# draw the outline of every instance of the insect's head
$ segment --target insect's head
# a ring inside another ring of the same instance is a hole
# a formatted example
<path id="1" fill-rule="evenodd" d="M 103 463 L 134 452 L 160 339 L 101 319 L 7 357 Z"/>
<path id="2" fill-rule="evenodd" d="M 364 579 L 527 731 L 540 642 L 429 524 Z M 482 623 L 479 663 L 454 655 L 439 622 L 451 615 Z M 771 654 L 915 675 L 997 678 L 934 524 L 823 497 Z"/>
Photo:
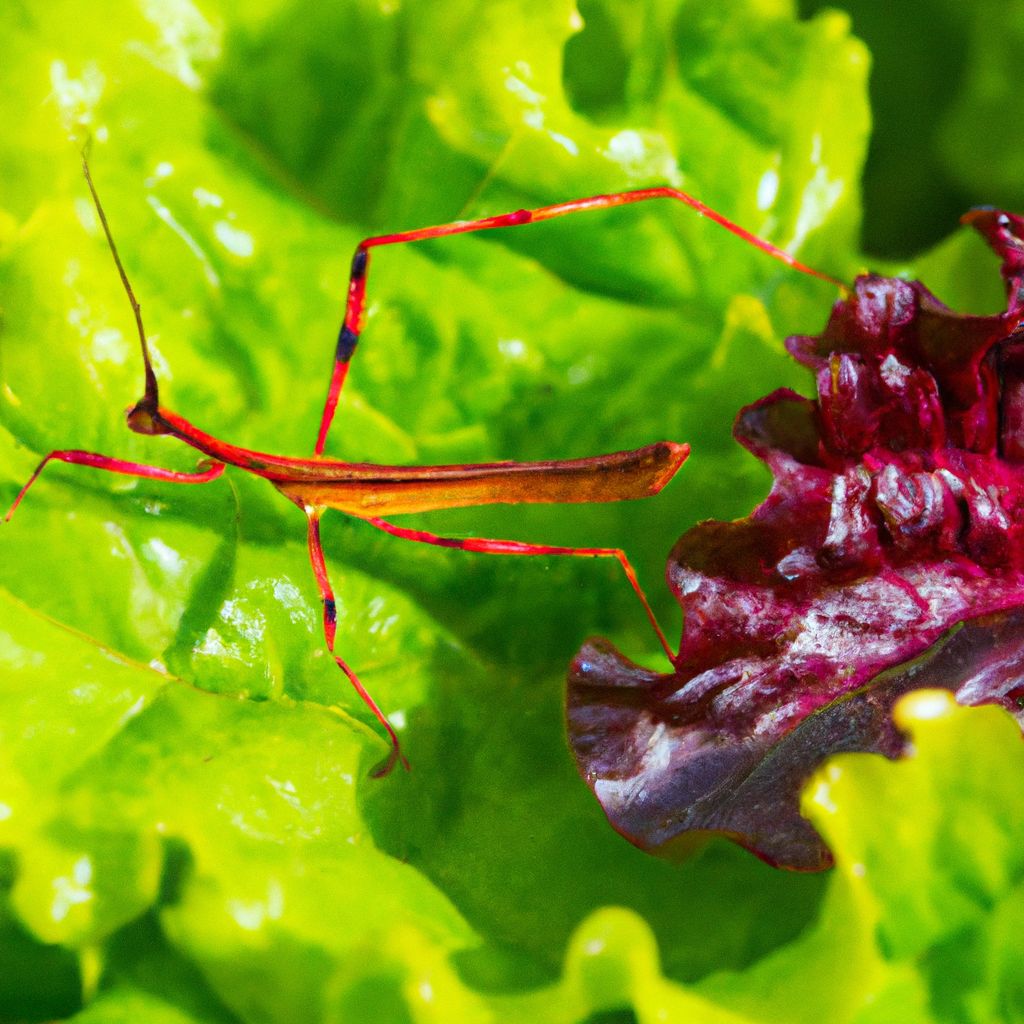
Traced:
<path id="1" fill-rule="evenodd" d="M 158 413 L 158 408 L 154 398 L 147 394 L 126 411 L 126 421 L 129 429 L 136 433 L 146 435 L 160 435 L 169 433 L 168 429 Z"/>

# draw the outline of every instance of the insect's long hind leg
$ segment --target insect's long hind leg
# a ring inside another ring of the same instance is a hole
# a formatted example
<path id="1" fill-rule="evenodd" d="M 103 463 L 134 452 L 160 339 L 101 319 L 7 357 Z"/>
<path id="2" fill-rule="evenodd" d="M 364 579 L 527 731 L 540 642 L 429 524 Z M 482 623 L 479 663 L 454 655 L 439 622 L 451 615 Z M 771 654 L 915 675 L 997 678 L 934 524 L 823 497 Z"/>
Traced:
<path id="1" fill-rule="evenodd" d="M 379 529 L 392 535 L 406 540 L 479 553 L 510 555 L 539 555 L 614 558 L 619 562 L 634 592 L 640 601 L 666 655 L 674 665 L 676 655 L 667 640 L 641 587 L 636 573 L 624 551 L 617 548 L 579 547 L 566 547 L 535 544 L 511 540 L 472 537 L 464 538 L 443 537 L 426 531 L 401 527 L 381 518 L 368 518 L 368 522 Z"/>
<path id="2" fill-rule="evenodd" d="M 336 621 L 336 601 L 327 571 L 320 535 L 319 525 L 322 509 L 307 510 L 308 528 L 308 544 L 310 559 L 320 594 L 323 610 L 323 626 L 327 647 L 338 666 L 388 734 L 392 746 L 388 757 L 372 771 L 372 776 L 377 777 L 387 776 L 398 760 L 407 771 L 410 766 L 401 751 L 398 736 L 378 705 L 365 688 L 354 671 L 335 651 Z"/>
<path id="3" fill-rule="evenodd" d="M 213 462 L 206 468 L 193 473 L 174 471 L 159 467 L 127 461 L 95 453 L 78 450 L 55 450 L 46 455 L 37 466 L 28 480 L 21 489 L 4 517 L 4 521 L 9 521 L 29 489 L 35 482 L 46 465 L 53 460 L 136 477 L 182 484 L 200 484 L 214 480 L 224 472 L 225 464 L 220 462 Z"/>
<path id="4" fill-rule="evenodd" d="M 670 187 L 655 187 L 587 197 L 532 209 L 522 209 L 505 214 L 451 223 L 367 238 L 359 244 L 353 257 L 343 322 L 338 337 L 330 382 L 314 451 L 317 456 L 322 454 L 350 363 L 363 327 L 366 283 L 371 248 L 538 222 L 588 210 L 603 209 L 658 199 L 671 199 L 681 202 L 775 259 L 796 270 L 834 284 L 844 293 L 848 288 L 844 282 L 800 262 L 784 250 L 748 231 L 687 193 Z"/>

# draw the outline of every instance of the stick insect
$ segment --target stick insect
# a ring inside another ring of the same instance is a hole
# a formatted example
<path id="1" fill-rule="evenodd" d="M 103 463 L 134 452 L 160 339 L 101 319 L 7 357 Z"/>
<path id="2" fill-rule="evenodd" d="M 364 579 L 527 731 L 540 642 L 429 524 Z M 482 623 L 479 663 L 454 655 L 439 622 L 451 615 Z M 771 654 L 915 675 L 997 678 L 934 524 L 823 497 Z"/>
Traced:
<path id="1" fill-rule="evenodd" d="M 386 466 L 342 461 L 324 456 L 328 435 L 364 322 L 366 282 L 372 248 L 539 222 L 571 214 L 663 198 L 678 200 L 794 269 L 837 283 L 833 279 L 800 263 L 784 251 L 750 233 L 691 196 L 673 188 L 659 187 L 588 197 L 532 209 L 366 238 L 357 246 L 352 262 L 344 316 L 337 340 L 331 376 L 311 458 L 287 457 L 243 448 L 211 436 L 180 415 L 162 406 L 140 307 L 117 248 L 84 152 L 82 172 L 134 318 L 144 370 L 144 395 L 125 413 L 129 429 L 143 435 L 170 435 L 203 454 L 195 472 L 181 472 L 75 449 L 51 451 L 41 460 L 5 515 L 8 521 L 47 463 L 58 461 L 135 477 L 180 484 L 203 484 L 217 479 L 228 465 L 266 479 L 306 515 L 308 552 L 322 606 L 323 628 L 327 650 L 386 733 L 391 745 L 387 758 L 371 773 L 378 777 L 388 774 L 397 762 L 409 768 L 395 729 L 355 672 L 335 649 L 336 603 L 321 544 L 320 521 L 326 509 L 338 509 L 400 539 L 487 554 L 613 558 L 620 564 L 670 662 L 677 656 L 661 628 L 624 550 L 617 548 L 556 546 L 482 537 L 446 537 L 397 525 L 384 516 L 490 504 L 611 502 L 655 495 L 673 478 L 689 454 L 689 445 L 662 441 L 634 450 L 570 460 L 449 465 Z"/>

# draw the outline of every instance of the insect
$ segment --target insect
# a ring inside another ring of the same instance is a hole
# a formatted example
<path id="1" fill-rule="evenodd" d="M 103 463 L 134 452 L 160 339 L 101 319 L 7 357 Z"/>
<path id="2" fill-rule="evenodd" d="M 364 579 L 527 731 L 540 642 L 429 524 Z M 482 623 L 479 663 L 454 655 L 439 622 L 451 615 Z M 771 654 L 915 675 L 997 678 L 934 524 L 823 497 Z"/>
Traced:
<path id="1" fill-rule="evenodd" d="M 312 457 L 289 457 L 246 449 L 209 435 L 180 415 L 162 406 L 140 307 L 123 264 L 83 152 L 83 174 L 134 318 L 144 370 L 144 394 L 126 413 L 128 428 L 142 435 L 170 435 L 204 455 L 194 472 L 179 472 L 83 450 L 53 450 L 43 458 L 16 497 L 5 517 L 8 521 L 45 466 L 54 460 L 136 477 L 181 484 L 200 484 L 216 480 L 229 465 L 267 480 L 302 510 L 306 517 L 308 551 L 322 605 L 323 628 L 327 650 L 387 734 L 391 745 L 387 758 L 372 772 L 376 777 L 389 773 L 397 761 L 408 768 L 396 730 L 354 671 L 335 649 L 336 603 L 321 544 L 320 519 L 328 508 L 357 517 L 392 536 L 411 541 L 487 554 L 615 558 L 619 562 L 670 662 L 676 656 L 658 623 L 625 551 L 618 548 L 556 546 L 482 537 L 445 537 L 395 524 L 384 516 L 487 504 L 611 502 L 655 495 L 672 479 L 689 454 L 689 445 L 661 441 L 635 450 L 570 460 L 452 465 L 385 466 L 341 461 L 323 455 L 339 399 L 365 321 L 365 297 L 370 250 L 383 246 L 532 223 L 571 214 L 661 198 L 677 199 L 795 269 L 832 281 L 828 276 L 802 265 L 790 255 L 736 225 L 684 192 L 663 187 L 594 196 L 533 209 L 367 238 L 357 246 L 352 262 L 344 316 L 335 348 L 332 371 Z"/>

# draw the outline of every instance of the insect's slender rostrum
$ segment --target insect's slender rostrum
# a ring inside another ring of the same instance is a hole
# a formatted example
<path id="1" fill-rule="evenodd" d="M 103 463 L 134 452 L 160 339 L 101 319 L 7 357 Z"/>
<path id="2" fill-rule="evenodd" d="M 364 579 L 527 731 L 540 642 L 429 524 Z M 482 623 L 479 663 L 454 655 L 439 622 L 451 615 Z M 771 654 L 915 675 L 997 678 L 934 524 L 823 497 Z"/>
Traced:
<path id="1" fill-rule="evenodd" d="M 689 454 L 688 445 L 663 441 L 635 450 L 571 460 L 431 466 L 383 466 L 334 460 L 323 455 L 343 385 L 364 324 L 367 276 L 372 248 L 483 230 L 513 227 L 572 214 L 658 199 L 679 200 L 792 268 L 841 284 L 736 225 L 687 194 L 671 188 L 657 188 L 589 197 L 534 209 L 369 238 L 358 245 L 352 264 L 345 312 L 336 347 L 330 381 L 312 457 L 298 458 L 241 448 L 207 434 L 184 417 L 162 406 L 139 304 L 117 248 L 84 154 L 83 173 L 135 320 L 144 372 L 144 394 L 127 412 L 128 427 L 139 434 L 172 436 L 205 455 L 195 472 L 178 472 L 72 448 L 52 451 L 43 458 L 6 513 L 9 519 L 45 466 L 54 460 L 132 476 L 182 484 L 205 483 L 217 479 L 228 465 L 267 479 L 306 514 L 309 556 L 322 602 L 325 642 L 333 658 L 389 736 L 392 750 L 374 774 L 385 775 L 398 760 L 407 767 L 394 726 L 335 647 L 336 603 L 320 539 L 320 518 L 329 507 L 359 518 L 395 537 L 427 544 L 489 554 L 612 558 L 619 562 L 667 657 L 674 663 L 676 654 L 658 623 L 626 553 L 618 548 L 557 546 L 483 537 L 450 538 L 394 524 L 387 516 L 449 508 L 493 504 L 607 502 L 641 498 L 658 493 L 677 472 Z"/>

